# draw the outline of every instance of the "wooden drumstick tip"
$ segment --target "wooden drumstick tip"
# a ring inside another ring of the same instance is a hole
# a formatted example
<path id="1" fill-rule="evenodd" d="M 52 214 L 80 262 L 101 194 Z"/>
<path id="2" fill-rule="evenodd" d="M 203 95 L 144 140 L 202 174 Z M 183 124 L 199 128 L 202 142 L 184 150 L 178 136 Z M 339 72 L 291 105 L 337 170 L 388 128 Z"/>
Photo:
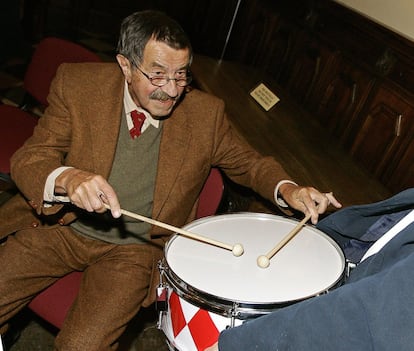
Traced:
<path id="1" fill-rule="evenodd" d="M 244 252 L 244 249 L 242 245 L 240 244 L 235 244 L 232 249 L 232 251 L 233 255 L 237 257 L 241 256 Z"/>
<path id="2" fill-rule="evenodd" d="M 262 268 L 266 268 L 270 265 L 270 261 L 268 257 L 266 255 L 262 255 L 257 258 L 257 265 Z"/>

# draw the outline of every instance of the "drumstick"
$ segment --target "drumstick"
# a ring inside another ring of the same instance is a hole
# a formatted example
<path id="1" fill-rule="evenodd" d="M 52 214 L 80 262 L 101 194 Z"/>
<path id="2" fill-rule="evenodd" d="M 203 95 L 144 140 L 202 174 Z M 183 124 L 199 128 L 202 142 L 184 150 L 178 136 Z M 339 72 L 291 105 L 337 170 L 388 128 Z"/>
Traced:
<path id="1" fill-rule="evenodd" d="M 242 255 L 244 252 L 244 247 L 240 244 L 236 244 L 232 246 L 228 244 L 194 233 L 188 231 L 153 219 L 137 214 L 131 212 L 123 209 L 120 209 L 121 214 L 122 214 L 130 217 L 136 219 L 164 228 L 193 239 L 218 247 L 231 251 L 232 251 L 233 255 L 237 257 Z M 110 209 L 110 206 L 104 203 L 104 206 L 108 209 Z"/>
<path id="2" fill-rule="evenodd" d="M 270 264 L 270 259 L 281 249 L 299 232 L 306 222 L 310 219 L 311 215 L 307 214 L 302 220 L 270 251 L 265 255 L 262 255 L 257 258 L 257 263 L 259 267 L 263 268 L 267 268 Z"/>

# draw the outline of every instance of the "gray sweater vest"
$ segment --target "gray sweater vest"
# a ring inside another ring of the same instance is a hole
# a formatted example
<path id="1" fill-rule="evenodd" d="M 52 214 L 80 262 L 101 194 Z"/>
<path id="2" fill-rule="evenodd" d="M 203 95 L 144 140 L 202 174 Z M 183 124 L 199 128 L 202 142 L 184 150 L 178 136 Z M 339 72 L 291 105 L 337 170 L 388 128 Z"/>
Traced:
<path id="1" fill-rule="evenodd" d="M 160 141 L 161 137 L 162 123 L 158 129 L 150 125 L 138 138 L 132 139 L 129 134 L 125 118 L 122 118 L 121 128 L 114 161 L 110 175 L 109 182 L 116 192 L 122 208 L 147 217 L 151 217 L 156 176 Z M 151 225 L 123 215 L 118 219 L 114 219 L 108 210 L 105 214 L 89 213 L 84 211 L 77 221 L 72 224 L 72 228 L 82 235 L 100 240 L 117 244 L 132 244 L 149 242 L 149 232 Z"/>

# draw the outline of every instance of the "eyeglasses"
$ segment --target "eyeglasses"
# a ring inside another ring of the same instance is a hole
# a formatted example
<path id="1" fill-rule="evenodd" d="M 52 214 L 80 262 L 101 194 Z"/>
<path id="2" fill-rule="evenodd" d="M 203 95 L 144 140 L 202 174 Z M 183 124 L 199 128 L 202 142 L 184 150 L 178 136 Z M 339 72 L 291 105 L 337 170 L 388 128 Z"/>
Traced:
<path id="1" fill-rule="evenodd" d="M 185 87 L 191 83 L 192 79 L 191 73 L 188 70 L 184 73 L 180 73 L 181 77 L 177 78 L 170 78 L 167 76 L 156 76 L 152 77 L 147 74 L 147 73 L 143 72 L 140 68 L 136 66 L 136 67 L 154 86 L 161 87 L 169 83 L 169 81 L 175 81 L 177 86 L 181 87 Z"/>

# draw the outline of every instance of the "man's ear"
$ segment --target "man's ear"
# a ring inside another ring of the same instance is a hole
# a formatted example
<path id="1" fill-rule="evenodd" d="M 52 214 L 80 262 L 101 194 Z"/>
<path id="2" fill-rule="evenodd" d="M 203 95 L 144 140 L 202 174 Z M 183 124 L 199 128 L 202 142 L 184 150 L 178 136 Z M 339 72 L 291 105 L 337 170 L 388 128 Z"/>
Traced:
<path id="1" fill-rule="evenodd" d="M 128 84 L 129 83 L 131 82 L 132 70 L 131 64 L 130 62 L 127 58 L 120 54 L 118 54 L 117 53 L 116 58 L 121 69 Z"/>

